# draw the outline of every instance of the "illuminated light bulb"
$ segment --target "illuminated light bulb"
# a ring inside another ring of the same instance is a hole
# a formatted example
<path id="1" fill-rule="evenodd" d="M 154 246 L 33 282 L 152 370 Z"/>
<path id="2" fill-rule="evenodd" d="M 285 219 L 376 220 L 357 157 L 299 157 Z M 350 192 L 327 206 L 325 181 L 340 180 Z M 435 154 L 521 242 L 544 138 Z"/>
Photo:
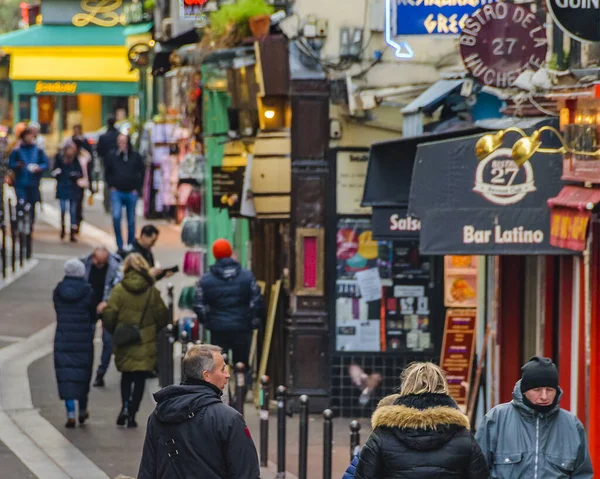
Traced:
<path id="1" fill-rule="evenodd" d="M 270 109 L 264 112 L 264 116 L 268 119 L 273 119 L 275 116 L 275 111 Z"/>

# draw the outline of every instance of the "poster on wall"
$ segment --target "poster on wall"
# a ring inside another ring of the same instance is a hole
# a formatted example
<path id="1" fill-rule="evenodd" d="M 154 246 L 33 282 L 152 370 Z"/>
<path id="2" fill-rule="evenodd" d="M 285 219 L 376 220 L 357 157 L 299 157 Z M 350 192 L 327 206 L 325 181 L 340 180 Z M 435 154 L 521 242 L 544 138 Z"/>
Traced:
<path id="1" fill-rule="evenodd" d="M 361 205 L 367 172 L 368 160 L 368 152 L 358 152 L 340 151 L 337 153 L 336 174 L 336 197 L 337 213 L 341 215 L 366 215 L 371 214 L 371 207 L 361 207 Z"/>
<path id="2" fill-rule="evenodd" d="M 391 270 L 391 243 L 373 241 L 370 219 L 339 219 L 337 227 L 336 240 L 337 244 L 336 249 L 336 347 L 337 351 L 381 351 L 381 294 L 382 284 L 390 282 Z"/>
<path id="3" fill-rule="evenodd" d="M 476 309 L 447 309 L 440 363 L 441 367 L 446 373 L 451 395 L 463 412 L 466 412 L 467 405 L 469 384 L 471 377 L 473 361 L 473 357 L 475 350 L 476 318 Z"/>
<path id="4" fill-rule="evenodd" d="M 459 307 L 468 307 L 473 308 L 477 307 L 477 270 L 478 261 L 477 256 L 467 255 L 453 255 L 444 257 L 444 302 L 446 307 L 454 308 Z"/>

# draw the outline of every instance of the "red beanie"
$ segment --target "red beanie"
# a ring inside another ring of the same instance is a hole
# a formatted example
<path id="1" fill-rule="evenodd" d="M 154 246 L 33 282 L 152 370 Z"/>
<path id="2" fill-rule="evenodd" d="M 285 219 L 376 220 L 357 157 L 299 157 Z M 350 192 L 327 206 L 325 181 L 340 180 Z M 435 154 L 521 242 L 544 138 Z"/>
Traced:
<path id="1" fill-rule="evenodd" d="M 221 238 L 216 240 L 213 244 L 212 249 L 215 259 L 230 258 L 233 253 L 231 245 L 228 240 Z"/>

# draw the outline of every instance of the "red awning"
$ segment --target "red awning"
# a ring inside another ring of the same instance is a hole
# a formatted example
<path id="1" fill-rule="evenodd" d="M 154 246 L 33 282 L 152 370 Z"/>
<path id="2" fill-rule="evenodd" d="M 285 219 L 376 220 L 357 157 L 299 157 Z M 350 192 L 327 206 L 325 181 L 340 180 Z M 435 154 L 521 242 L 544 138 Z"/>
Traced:
<path id="1" fill-rule="evenodd" d="M 578 210 L 579 211 L 591 211 L 596 205 L 600 203 L 600 188 L 588 188 L 570 185 L 563 187 L 558 196 L 547 200 L 548 205 L 551 207 L 559 206 Z"/>
<path id="2" fill-rule="evenodd" d="M 558 196 L 547 200 L 548 205 L 552 208 L 551 217 L 551 225 L 550 244 L 557 247 L 565 248 L 577 251 L 584 251 L 586 244 L 588 227 L 591 213 L 595 206 L 600 203 L 600 188 L 586 188 L 578 186 L 565 186 L 560 192 Z"/>

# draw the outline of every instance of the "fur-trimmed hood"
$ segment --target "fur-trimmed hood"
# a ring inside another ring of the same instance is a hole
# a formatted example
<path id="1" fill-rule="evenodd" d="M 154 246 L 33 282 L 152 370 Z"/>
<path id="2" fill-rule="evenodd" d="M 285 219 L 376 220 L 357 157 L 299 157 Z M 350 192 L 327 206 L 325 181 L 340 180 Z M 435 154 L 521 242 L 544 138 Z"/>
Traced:
<path id="1" fill-rule="evenodd" d="M 390 428 L 396 437 L 412 449 L 423 450 L 437 449 L 450 440 L 459 431 L 469 429 L 469 422 L 467 418 L 458 408 L 455 402 L 448 395 L 434 394 L 423 394 L 406 396 L 394 395 L 383 398 L 372 417 L 372 428 Z"/>

